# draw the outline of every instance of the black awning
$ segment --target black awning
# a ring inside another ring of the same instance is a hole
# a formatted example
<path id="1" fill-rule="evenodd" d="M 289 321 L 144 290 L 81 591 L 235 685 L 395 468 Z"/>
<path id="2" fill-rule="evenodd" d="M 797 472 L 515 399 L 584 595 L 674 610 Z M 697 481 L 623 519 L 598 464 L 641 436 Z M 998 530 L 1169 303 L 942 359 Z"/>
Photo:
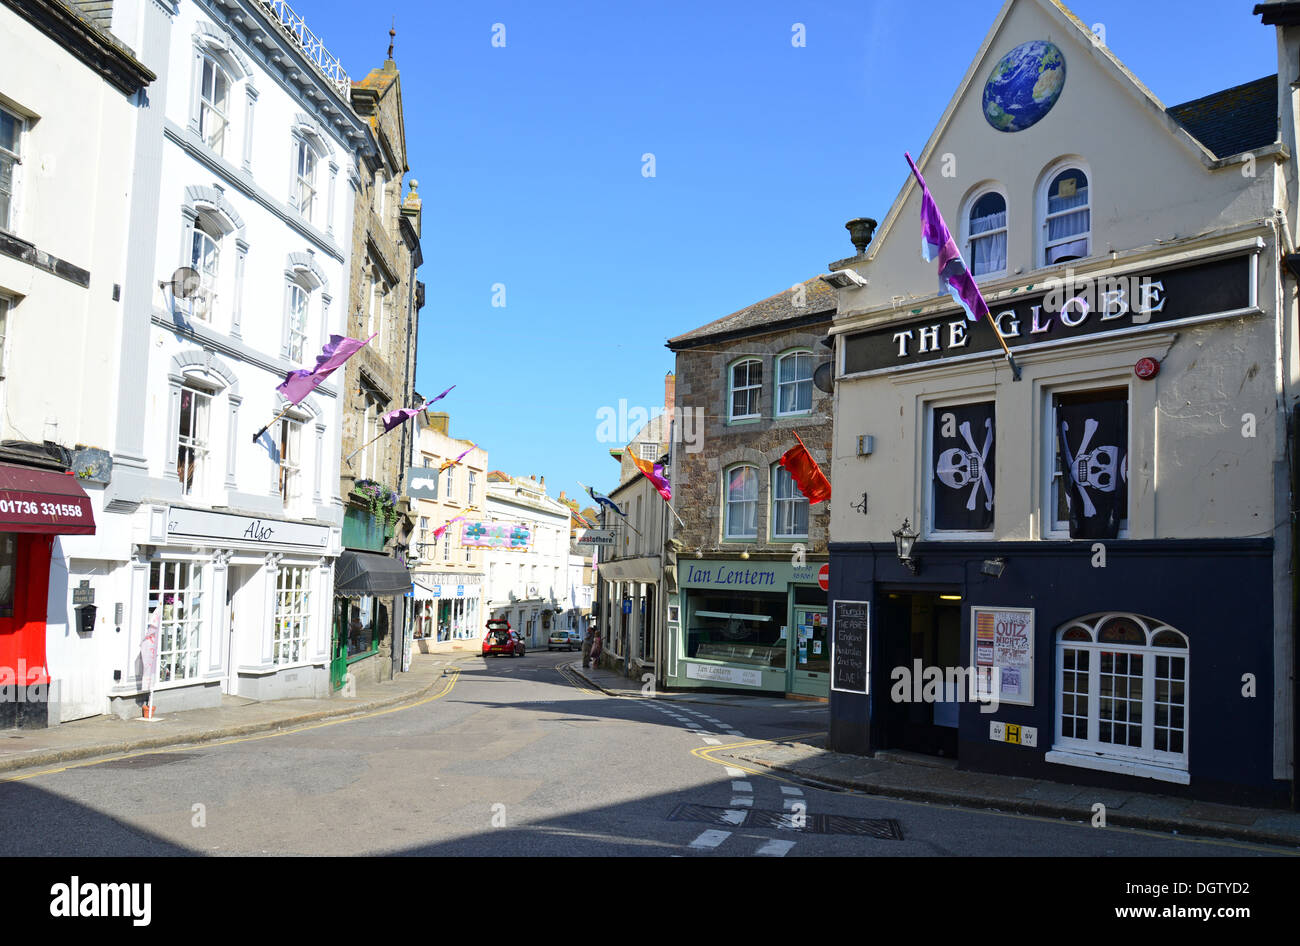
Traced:
<path id="1" fill-rule="evenodd" d="M 379 596 L 404 595 L 412 590 L 412 580 L 408 569 L 395 559 L 379 554 L 344 550 L 337 561 L 335 569 L 335 594 L 346 596 L 374 595 Z"/>

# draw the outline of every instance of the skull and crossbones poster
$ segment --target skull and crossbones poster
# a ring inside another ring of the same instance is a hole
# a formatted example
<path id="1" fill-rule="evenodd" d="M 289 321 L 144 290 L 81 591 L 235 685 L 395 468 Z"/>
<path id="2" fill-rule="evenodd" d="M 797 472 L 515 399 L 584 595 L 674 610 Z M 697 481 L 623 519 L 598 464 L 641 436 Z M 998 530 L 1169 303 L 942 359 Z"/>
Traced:
<path id="1" fill-rule="evenodd" d="M 1105 539 L 1118 537 L 1121 522 L 1127 517 L 1127 401 L 1124 394 L 1058 396 L 1056 406 L 1057 459 L 1060 483 L 1068 509 L 1069 531 L 1072 538 Z"/>
<path id="2" fill-rule="evenodd" d="M 994 491 L 993 474 L 995 463 L 994 440 L 994 405 L 991 401 L 948 407 L 936 408 L 933 412 L 932 459 L 933 503 L 933 523 L 936 530 L 987 532 L 993 528 Z"/>

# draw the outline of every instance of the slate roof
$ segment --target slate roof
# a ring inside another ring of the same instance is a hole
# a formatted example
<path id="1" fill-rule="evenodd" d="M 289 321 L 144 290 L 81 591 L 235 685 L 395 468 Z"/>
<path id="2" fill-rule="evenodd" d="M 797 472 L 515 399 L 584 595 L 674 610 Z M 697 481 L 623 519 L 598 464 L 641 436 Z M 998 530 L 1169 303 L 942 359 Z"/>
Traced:
<path id="1" fill-rule="evenodd" d="M 1167 113 L 1190 134 L 1205 145 L 1216 157 L 1222 159 L 1273 143 L 1278 139 L 1278 78 L 1275 74 L 1166 109 Z"/>
<path id="2" fill-rule="evenodd" d="M 836 310 L 836 293 L 817 276 L 802 282 L 805 289 L 805 303 L 801 308 L 794 305 L 794 293 L 789 289 L 667 341 L 668 348 L 689 347 L 700 340 L 722 336 L 740 336 L 759 333 L 763 329 L 774 330 L 782 323 L 793 321 L 819 321 L 818 316 L 823 316 L 828 322 Z"/>

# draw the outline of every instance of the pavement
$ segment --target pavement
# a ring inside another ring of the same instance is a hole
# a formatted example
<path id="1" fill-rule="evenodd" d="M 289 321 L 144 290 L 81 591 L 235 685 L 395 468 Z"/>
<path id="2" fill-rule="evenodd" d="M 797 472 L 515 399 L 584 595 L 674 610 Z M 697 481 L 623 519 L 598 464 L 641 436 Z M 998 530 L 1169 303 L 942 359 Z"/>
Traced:
<path id="1" fill-rule="evenodd" d="M 1093 788 L 1052 781 L 958 770 L 956 762 L 917 754 L 882 752 L 870 758 L 825 750 L 824 736 L 749 741 L 708 751 L 709 758 L 751 770 L 767 769 L 816 787 L 946 805 L 1088 822 L 1094 819 L 1094 804 L 1104 804 L 1106 825 L 1139 828 L 1162 832 L 1286 846 L 1300 851 L 1300 812 L 1210 803 L 1150 793 Z M 604 669 L 583 669 L 579 660 L 568 668 L 595 688 L 611 696 L 663 699 L 710 704 L 771 701 L 771 695 L 761 697 L 688 691 L 646 693 L 638 681 Z"/>
<path id="2" fill-rule="evenodd" d="M 413 655 L 410 671 L 385 682 L 356 683 L 353 697 L 260 701 L 224 695 L 220 707 L 169 713 L 150 721 L 105 715 L 65 723 L 45 729 L 0 729 L 0 773 L 32 767 L 57 765 L 82 759 L 203 742 L 291 728 L 323 720 L 356 715 L 415 701 L 440 690 L 445 684 L 444 674 L 469 654 L 451 651 Z"/>
<path id="3" fill-rule="evenodd" d="M 1087 822 L 1093 820 L 1095 803 L 1105 804 L 1107 825 L 1286 846 L 1300 851 L 1300 812 L 1207 803 L 1156 794 L 1097 789 L 1051 781 L 957 770 L 953 761 L 884 753 L 871 758 L 826 751 L 823 736 L 771 740 L 754 740 L 710 750 L 711 758 L 739 766 L 777 772 L 816 787 L 969 808 L 986 809 Z M 446 674 L 474 652 L 449 648 L 434 653 L 413 655 L 410 671 L 389 682 L 357 684 L 354 697 L 257 701 L 226 695 L 219 707 L 172 713 L 153 721 L 103 716 L 69 722 L 47 730 L 0 730 L 0 773 L 33 767 L 50 766 L 91 758 L 282 730 L 323 720 L 363 714 L 416 701 L 440 691 L 446 684 Z M 645 692 L 640 682 L 606 669 L 584 669 L 576 658 L 566 668 L 606 695 L 732 706 L 755 702 L 755 697 L 743 693 Z"/>

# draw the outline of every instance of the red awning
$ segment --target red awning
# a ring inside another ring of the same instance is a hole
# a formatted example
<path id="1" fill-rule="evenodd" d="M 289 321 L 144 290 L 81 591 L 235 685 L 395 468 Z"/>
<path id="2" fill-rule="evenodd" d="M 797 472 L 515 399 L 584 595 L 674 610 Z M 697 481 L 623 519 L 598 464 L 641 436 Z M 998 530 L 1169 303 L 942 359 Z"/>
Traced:
<path id="1" fill-rule="evenodd" d="M 87 535 L 96 534 L 91 502 L 74 475 L 4 463 L 0 463 L 0 532 Z"/>

